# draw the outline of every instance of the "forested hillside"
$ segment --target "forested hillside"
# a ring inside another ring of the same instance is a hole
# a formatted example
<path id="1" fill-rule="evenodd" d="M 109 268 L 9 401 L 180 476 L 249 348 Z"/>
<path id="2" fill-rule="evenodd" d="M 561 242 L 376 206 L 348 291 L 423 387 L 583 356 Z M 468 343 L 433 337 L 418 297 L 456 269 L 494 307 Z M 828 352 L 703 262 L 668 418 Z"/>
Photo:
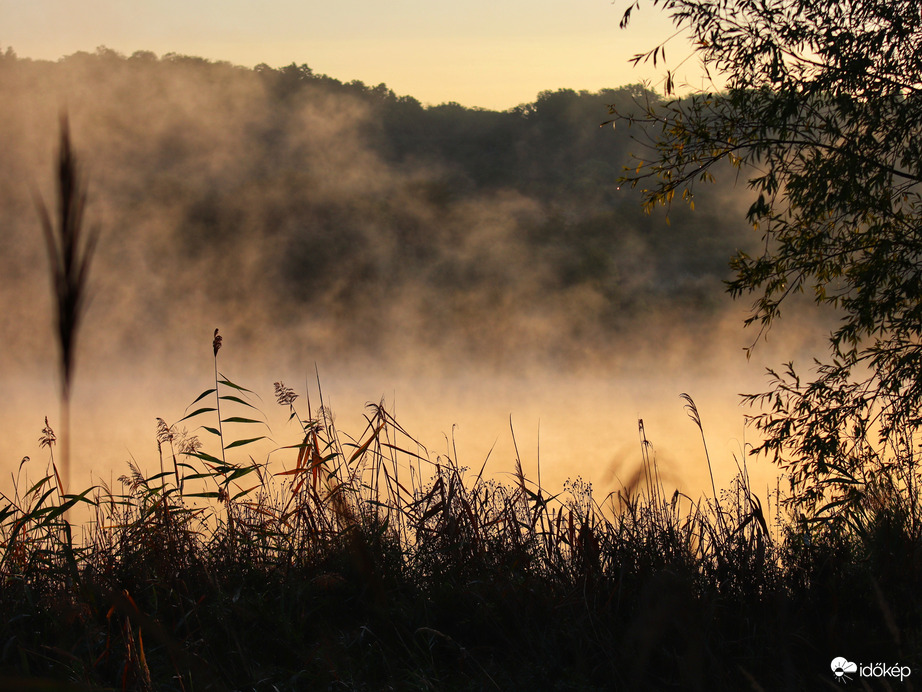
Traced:
<path id="1" fill-rule="evenodd" d="M 104 228 L 88 339 L 115 354 L 121 346 L 137 347 L 152 324 L 168 336 L 182 324 L 234 319 L 245 334 L 267 327 L 297 330 L 304 345 L 326 353 L 400 354 L 410 344 L 453 357 L 462 354 L 506 366 L 527 356 L 578 363 L 606 357 L 616 338 L 707 329 L 727 303 L 721 284 L 731 252 L 748 238 L 728 186 L 711 186 L 693 213 L 678 204 L 667 224 L 666 213 L 642 214 L 637 192 L 617 184 L 628 157 L 629 131 L 600 126 L 613 103 L 624 113 L 636 101 L 658 97 L 637 85 L 591 93 L 566 90 L 539 93 L 535 101 L 504 112 L 469 109 L 457 104 L 425 105 L 387 89 L 315 74 L 306 66 L 244 68 L 193 57 L 138 52 L 128 57 L 102 48 L 49 62 L 18 58 L 10 48 L 0 55 L 0 138 L 4 143 L 0 190 L 4 274 L 2 328 L 13 336 L 10 351 L 26 359 L 46 348 L 27 328 L 36 312 L 17 298 L 27 291 L 43 294 L 44 269 L 30 187 L 51 198 L 49 169 L 61 110 L 68 112 L 76 147 L 90 179 L 89 217 Z"/>

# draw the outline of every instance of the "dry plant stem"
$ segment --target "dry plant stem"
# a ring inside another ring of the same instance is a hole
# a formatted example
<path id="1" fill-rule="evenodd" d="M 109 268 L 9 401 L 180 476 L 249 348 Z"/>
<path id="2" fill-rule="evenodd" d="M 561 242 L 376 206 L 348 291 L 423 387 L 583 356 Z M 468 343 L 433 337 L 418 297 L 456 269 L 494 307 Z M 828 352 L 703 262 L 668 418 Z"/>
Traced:
<path id="1" fill-rule="evenodd" d="M 61 487 L 59 491 L 63 502 L 63 498 L 69 485 L 70 451 L 70 400 L 69 393 L 63 393 L 60 404 L 62 428 L 61 463 L 62 473 L 58 480 Z"/>
<path id="2" fill-rule="evenodd" d="M 665 495 L 661 488 L 661 484 L 659 480 L 658 469 L 656 463 L 655 454 L 651 454 L 652 445 L 647 438 L 643 421 L 642 419 L 638 419 L 638 427 L 641 445 L 641 455 L 643 471 L 647 487 L 648 495 L 651 500 L 653 509 L 656 513 L 661 514 L 665 511 Z"/>
<path id="3" fill-rule="evenodd" d="M 222 345 L 223 337 L 219 335 L 219 328 L 214 329 L 213 347 L 216 407 L 217 421 L 221 451 L 221 458 L 225 466 L 227 465 L 225 453 L 223 431 L 220 407 L 219 374 L 217 368 L 217 355 Z"/>
<path id="4" fill-rule="evenodd" d="M 688 415 L 698 428 L 701 435 L 711 482 L 718 522 L 718 523 L 726 536 L 726 528 L 724 524 L 719 498 L 716 489 L 716 484 L 714 479 L 712 466 L 709 455 L 700 415 L 694 402 L 690 395 L 686 393 L 681 393 L 681 398 L 686 401 L 685 407 Z"/>
<path id="5" fill-rule="evenodd" d="M 72 148 L 66 114 L 60 118 L 60 140 L 57 164 L 57 217 L 54 222 L 39 194 L 34 194 L 47 250 L 56 309 L 57 334 L 60 354 L 61 420 L 61 462 L 64 492 L 69 482 L 70 454 L 70 398 L 75 359 L 76 335 L 87 304 L 86 289 L 89 269 L 99 236 L 98 229 L 91 229 L 84 238 L 83 219 L 86 202 L 86 188 Z"/>

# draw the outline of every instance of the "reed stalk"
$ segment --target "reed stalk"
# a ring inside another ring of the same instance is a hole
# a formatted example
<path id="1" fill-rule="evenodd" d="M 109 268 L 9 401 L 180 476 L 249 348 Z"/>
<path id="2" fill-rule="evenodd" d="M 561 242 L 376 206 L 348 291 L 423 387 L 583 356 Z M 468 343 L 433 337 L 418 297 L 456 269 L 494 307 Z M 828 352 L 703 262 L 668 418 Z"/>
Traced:
<path id="1" fill-rule="evenodd" d="M 215 393 L 217 423 L 218 435 L 220 442 L 221 459 L 225 466 L 227 465 L 224 442 L 223 428 L 221 415 L 220 404 L 221 399 L 219 385 L 219 373 L 217 367 L 217 355 L 223 343 L 223 337 L 219 335 L 219 330 L 217 327 L 214 331 L 213 343 L 214 367 Z"/>
<path id="2" fill-rule="evenodd" d="M 722 511 L 714 477 L 713 470 L 701 419 L 700 414 L 694 401 L 688 393 L 683 393 L 679 396 L 686 402 L 685 407 L 687 413 L 689 417 L 698 428 L 701 436 L 708 468 L 715 505 L 716 514 L 718 523 L 724 536 L 727 534 Z"/>
<path id="3" fill-rule="evenodd" d="M 34 196 L 49 260 L 50 274 L 55 304 L 56 333 L 59 350 L 61 430 L 61 473 L 64 493 L 69 482 L 70 464 L 70 406 L 78 330 L 87 307 L 87 284 L 90 266 L 99 238 L 99 228 L 84 229 L 84 215 L 87 198 L 87 187 L 72 146 L 67 116 L 62 114 L 60 120 L 60 136 L 56 166 L 56 212 L 54 219 L 38 192 Z"/>

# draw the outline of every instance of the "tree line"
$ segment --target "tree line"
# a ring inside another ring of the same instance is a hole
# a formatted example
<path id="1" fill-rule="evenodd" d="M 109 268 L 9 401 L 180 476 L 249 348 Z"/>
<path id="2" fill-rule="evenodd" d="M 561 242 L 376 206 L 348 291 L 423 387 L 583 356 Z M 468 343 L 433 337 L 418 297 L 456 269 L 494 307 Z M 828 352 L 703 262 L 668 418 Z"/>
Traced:
<path id="1" fill-rule="evenodd" d="M 170 286 L 138 297 L 146 314 L 157 314 L 180 290 L 204 292 L 206 300 L 253 307 L 254 314 L 289 320 L 305 317 L 329 324 L 324 332 L 353 346 L 360 341 L 379 349 L 399 327 L 415 344 L 456 345 L 478 357 L 508 359 L 540 343 L 554 357 L 579 358 L 612 350 L 615 336 L 631 334 L 638 319 L 667 328 L 708 328 L 700 316 L 717 318 L 725 303 L 720 281 L 727 276 L 727 258 L 742 241 L 745 223 L 727 221 L 720 189 L 694 213 L 643 214 L 638 192 L 619 184 L 631 140 L 628 131 L 601 126 L 611 104 L 630 111 L 661 98 L 638 84 L 593 92 L 564 89 L 539 93 L 534 101 L 500 112 L 447 103 L 428 106 L 388 88 L 316 74 L 306 65 L 244 67 L 187 56 L 139 51 L 129 56 L 104 48 L 51 62 L 19 58 L 10 48 L 0 55 L 0 91 L 9 107 L 0 130 L 11 145 L 3 195 L 18 213 L 7 218 L 8 236 L 27 239 L 34 221 L 21 180 L 40 177 L 41 150 L 48 147 L 61 104 L 69 108 L 76 145 L 85 151 L 92 196 L 103 197 L 123 248 L 148 246 L 171 277 Z M 204 272 L 216 278 L 203 289 L 194 284 Z M 113 260 L 113 273 L 125 270 Z"/>

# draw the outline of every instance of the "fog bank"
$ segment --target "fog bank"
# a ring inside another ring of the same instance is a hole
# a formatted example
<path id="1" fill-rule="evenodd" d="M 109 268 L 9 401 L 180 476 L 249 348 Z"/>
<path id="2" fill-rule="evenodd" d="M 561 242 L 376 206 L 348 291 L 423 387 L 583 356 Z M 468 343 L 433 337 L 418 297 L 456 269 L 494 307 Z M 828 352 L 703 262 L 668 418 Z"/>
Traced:
<path id="1" fill-rule="evenodd" d="M 282 380 L 305 394 L 317 368 L 333 409 L 361 430 L 361 407 L 384 397 L 407 428 L 438 455 L 454 433 L 462 463 L 478 468 L 496 440 L 491 466 L 498 473 L 513 468 L 509 415 L 527 467 L 552 484 L 581 473 L 607 492 L 639 465 L 638 417 L 643 419 L 670 481 L 698 485 L 705 472 L 699 434 L 682 412 L 681 391 L 696 397 L 726 478 L 733 476 L 732 445 L 746 445 L 736 394 L 764 384 L 762 365 L 809 353 L 818 337 L 790 327 L 748 363 L 741 350 L 753 340 L 740 326 L 746 305 L 733 305 L 722 289 L 731 252 L 756 240 L 744 226 L 745 192 L 725 185 L 701 193 L 695 212 L 641 215 L 636 191 L 620 188 L 616 180 L 630 145 L 627 134 L 599 128 L 609 102 L 651 97 L 636 86 L 596 93 L 544 92 L 535 102 L 504 113 L 465 109 L 455 104 L 426 108 L 385 88 L 339 82 L 301 67 L 250 70 L 183 56 L 120 55 L 104 50 L 49 63 L 0 56 L 0 136 L 5 143 L 0 170 L 0 330 L 4 342 L 0 365 L 5 392 L 0 411 L 8 431 L 0 449 L 5 467 L 15 470 L 24 454 L 42 465 L 48 454 L 36 448 L 44 414 L 56 419 L 55 359 L 47 265 L 31 191 L 53 201 L 52 167 L 59 114 L 66 111 L 89 188 L 87 220 L 103 233 L 90 281 L 91 303 L 79 337 L 74 400 L 75 480 L 104 475 L 133 457 L 149 470 L 155 462 L 154 418 L 176 421 L 196 395 L 213 385 L 211 335 L 218 326 L 226 339 L 218 364 L 226 376 L 262 394 L 261 405 L 273 419 L 272 381 Z"/>

